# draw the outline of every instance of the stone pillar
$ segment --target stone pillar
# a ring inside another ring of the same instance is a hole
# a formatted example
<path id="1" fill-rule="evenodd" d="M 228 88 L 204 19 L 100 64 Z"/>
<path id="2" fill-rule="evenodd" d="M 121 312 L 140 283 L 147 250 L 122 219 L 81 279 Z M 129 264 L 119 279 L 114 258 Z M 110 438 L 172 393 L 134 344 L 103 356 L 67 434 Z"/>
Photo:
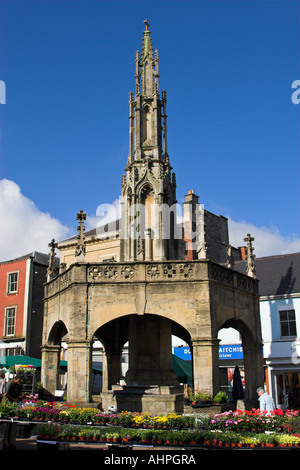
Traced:
<path id="1" fill-rule="evenodd" d="M 69 402 L 85 404 L 91 402 L 92 378 L 91 346 L 89 342 L 84 341 L 68 342 L 68 365 L 67 388 L 68 391 L 67 396 Z"/>
<path id="2" fill-rule="evenodd" d="M 151 242 L 152 244 L 151 235 L 151 228 L 146 228 L 144 232 L 145 244 L 145 261 L 149 261 L 152 260 L 152 255 Z"/>
<path id="3" fill-rule="evenodd" d="M 115 351 L 111 353 L 107 352 L 106 354 L 107 358 L 107 389 L 109 390 L 113 387 L 111 386 L 120 382 L 121 374 L 121 357 L 122 351 Z"/>
<path id="4" fill-rule="evenodd" d="M 45 391 L 45 394 L 49 394 L 54 396 L 56 391 L 58 387 L 58 376 L 60 364 L 60 357 L 61 345 L 44 345 L 41 349 L 42 355 L 41 378 L 41 382 Z"/>
<path id="5" fill-rule="evenodd" d="M 104 347 L 103 346 L 102 357 L 102 392 L 107 392 L 108 390 L 108 372 L 107 361 L 107 357 L 106 352 Z"/>
<path id="6" fill-rule="evenodd" d="M 185 201 L 182 205 L 183 211 L 184 239 L 185 243 L 185 260 L 192 260 L 196 258 L 196 223 L 197 225 L 196 217 L 197 209 L 199 205 L 198 200 L 198 196 L 194 194 L 194 190 L 190 190 L 186 196 L 185 194 Z"/>
<path id="7" fill-rule="evenodd" d="M 147 386 L 156 385 L 167 385 L 172 386 L 178 384 L 177 374 L 172 369 L 171 323 L 168 319 L 154 315 L 132 315 L 129 324 L 129 369 L 127 372 L 125 381 L 127 385 Z"/>
<path id="8" fill-rule="evenodd" d="M 262 343 L 246 344 L 243 343 L 244 366 L 245 378 L 245 405 L 246 409 L 259 408 L 258 396 L 256 391 L 258 387 L 263 387 L 264 381 L 263 356 L 262 347 Z"/>
<path id="9" fill-rule="evenodd" d="M 136 235 L 135 236 L 136 231 L 135 222 L 133 221 L 130 223 L 132 224 L 130 227 L 130 261 L 134 261 L 135 259 L 135 249 L 136 239 L 135 241 Z"/>
<path id="10" fill-rule="evenodd" d="M 133 94 L 131 91 L 129 94 L 129 155 L 128 159 L 130 164 L 133 160 L 133 143 L 134 125 L 133 106 Z"/>
<path id="11" fill-rule="evenodd" d="M 219 365 L 218 352 L 219 340 L 214 338 L 202 339 L 192 340 L 193 366 L 193 375 L 194 389 L 202 391 L 215 395 L 219 390 Z"/>
<path id="12" fill-rule="evenodd" d="M 154 260 L 166 260 L 166 242 L 164 238 L 165 237 L 164 230 L 163 212 L 162 210 L 163 198 L 161 193 L 155 199 L 155 229 L 154 227 L 155 232 L 154 247 L 155 245 L 154 254 Z"/>

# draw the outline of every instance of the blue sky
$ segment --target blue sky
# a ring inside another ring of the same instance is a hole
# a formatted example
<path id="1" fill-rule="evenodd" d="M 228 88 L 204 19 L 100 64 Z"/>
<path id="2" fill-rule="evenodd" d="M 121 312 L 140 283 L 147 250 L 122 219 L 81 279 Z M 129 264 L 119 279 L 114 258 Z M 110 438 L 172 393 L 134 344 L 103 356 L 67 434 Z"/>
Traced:
<path id="1" fill-rule="evenodd" d="M 0 259 L 8 259 L 34 250 L 47 251 L 46 241 L 76 233 L 76 212 L 82 209 L 92 218 L 100 204 L 111 204 L 119 197 L 121 180 L 128 154 L 128 92 L 134 89 L 135 53 L 141 46 L 145 18 L 149 20 L 154 50 L 158 48 L 160 63 L 160 90 L 166 89 L 168 97 L 168 153 L 177 178 L 177 198 L 180 203 L 189 189 L 194 189 L 204 207 L 211 212 L 230 218 L 233 244 L 242 244 L 248 229 L 254 234 L 259 256 L 300 250 L 299 188 L 300 106 L 292 103 L 292 82 L 300 79 L 300 1 L 229 1 L 171 0 L 167 1 L 39 0 L 29 1 L 1 0 L 0 5 L 0 78 L 6 84 L 6 105 L 0 105 L 0 212 L 2 223 L 0 230 Z"/>

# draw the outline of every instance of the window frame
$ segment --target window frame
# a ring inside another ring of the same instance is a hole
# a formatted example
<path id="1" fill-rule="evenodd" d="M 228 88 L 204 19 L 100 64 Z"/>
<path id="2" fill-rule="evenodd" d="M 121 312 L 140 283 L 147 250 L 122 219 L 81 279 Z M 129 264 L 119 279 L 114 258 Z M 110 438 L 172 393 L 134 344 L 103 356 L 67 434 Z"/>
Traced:
<path id="1" fill-rule="evenodd" d="M 280 334 L 280 338 L 283 339 L 293 338 L 297 337 L 297 327 L 296 312 L 294 307 L 292 308 L 288 308 L 284 307 L 286 308 L 280 308 L 278 311 L 279 322 Z M 287 315 L 287 319 L 286 320 L 282 320 L 280 315 L 284 313 L 288 314 Z M 293 324 L 294 325 L 295 333 L 291 335 L 291 324 Z M 292 321 L 289 317 L 289 313 L 291 313 L 292 311 L 294 315 L 294 319 Z M 283 334 L 283 326 L 288 329 L 287 330 L 288 334 Z"/>
<path id="2" fill-rule="evenodd" d="M 4 329 L 5 327 L 4 334 L 5 332 L 5 337 L 11 337 L 15 336 L 16 332 L 16 324 L 17 310 L 17 306 L 9 306 L 5 307 L 5 322 Z M 13 316 L 9 317 L 9 311 L 14 311 Z M 8 332 L 8 329 L 13 330 L 13 332 Z M 11 318 L 12 320 L 12 324 L 8 324 L 11 323 Z"/>
<path id="3" fill-rule="evenodd" d="M 12 271 L 7 273 L 7 287 L 6 291 L 7 295 L 17 294 L 18 293 L 19 281 L 19 272 L 18 270 L 16 271 Z M 16 280 L 11 282 L 11 276 L 14 276 L 12 275 L 16 275 Z M 12 284 L 15 284 L 15 290 L 12 290 L 11 288 Z"/>

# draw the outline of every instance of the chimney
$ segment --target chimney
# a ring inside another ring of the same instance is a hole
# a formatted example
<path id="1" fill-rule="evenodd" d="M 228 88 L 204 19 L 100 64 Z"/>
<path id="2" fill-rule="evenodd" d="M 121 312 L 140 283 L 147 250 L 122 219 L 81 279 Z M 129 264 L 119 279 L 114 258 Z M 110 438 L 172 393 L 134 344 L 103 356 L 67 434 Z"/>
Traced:
<path id="1" fill-rule="evenodd" d="M 196 211 L 198 203 L 198 196 L 194 194 L 194 190 L 189 190 L 185 197 L 185 201 L 183 204 L 183 224 L 184 230 L 185 252 L 185 260 L 192 260 L 196 258 L 195 244 L 196 238 Z"/>
<path id="2" fill-rule="evenodd" d="M 246 260 L 247 256 L 247 248 L 244 246 L 238 248 L 240 257 L 240 260 Z"/>

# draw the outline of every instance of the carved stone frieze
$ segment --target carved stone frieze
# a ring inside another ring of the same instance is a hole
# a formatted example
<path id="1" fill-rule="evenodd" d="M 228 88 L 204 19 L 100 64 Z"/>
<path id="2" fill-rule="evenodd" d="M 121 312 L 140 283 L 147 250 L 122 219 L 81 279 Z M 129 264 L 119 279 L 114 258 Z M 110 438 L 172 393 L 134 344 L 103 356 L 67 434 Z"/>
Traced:
<path id="1" fill-rule="evenodd" d="M 233 275 L 231 271 L 227 269 L 220 266 L 214 265 L 211 269 L 211 279 L 212 279 L 222 284 L 229 285 L 227 286 L 232 286 L 233 284 Z"/>
<path id="2" fill-rule="evenodd" d="M 88 270 L 88 281 L 92 282 L 119 281 L 124 281 L 128 280 L 133 279 L 135 271 L 133 266 L 127 265 L 117 265 L 112 264 L 108 265 L 100 265 L 90 266 Z"/>
<path id="3" fill-rule="evenodd" d="M 158 264 L 149 264 L 146 269 L 147 280 L 152 279 L 157 280 L 155 279 L 159 279 L 161 275 L 160 268 Z"/>

